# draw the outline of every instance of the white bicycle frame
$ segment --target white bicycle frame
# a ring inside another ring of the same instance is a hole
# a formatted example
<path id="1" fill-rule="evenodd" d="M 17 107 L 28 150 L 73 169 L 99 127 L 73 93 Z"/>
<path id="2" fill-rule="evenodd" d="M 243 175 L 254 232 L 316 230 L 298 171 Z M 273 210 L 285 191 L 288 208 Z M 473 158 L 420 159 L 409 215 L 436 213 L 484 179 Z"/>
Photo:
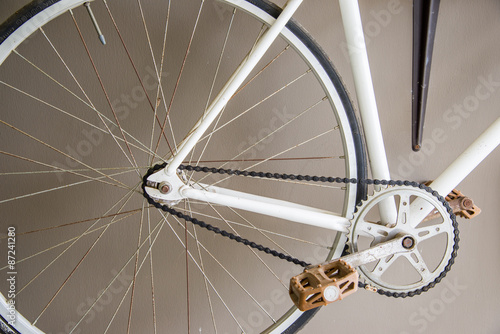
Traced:
<path id="1" fill-rule="evenodd" d="M 369 64 L 358 2 L 357 0 L 339 0 L 344 29 L 349 50 L 349 54 L 362 123 L 366 139 L 368 155 L 372 176 L 377 179 L 391 179 L 380 124 Z M 178 184 L 177 197 L 194 199 L 222 205 L 297 222 L 347 233 L 348 219 L 335 213 L 264 197 L 207 185 L 190 185 Z M 177 169 L 194 147 L 197 142 L 223 109 L 231 97 L 238 89 L 283 29 L 303 0 L 289 0 L 280 15 L 258 41 L 196 124 L 179 146 L 177 152 L 169 161 L 164 171 L 169 178 L 176 178 Z M 454 188 L 490 153 L 500 144 L 500 117 L 469 146 L 432 184 L 432 188 L 441 194 L 447 194 Z M 412 223 L 416 225 L 429 214 L 432 207 L 423 200 L 412 202 L 412 212 L 419 212 L 418 216 L 412 217 Z M 381 218 L 385 221 L 395 221 L 397 213 L 395 202 L 389 199 L 382 203 L 380 207 Z M 152 195 L 162 198 L 160 192 L 154 189 Z M 243 0 L 231 0 L 238 3 Z M 153 174 L 153 178 L 162 178 Z"/>

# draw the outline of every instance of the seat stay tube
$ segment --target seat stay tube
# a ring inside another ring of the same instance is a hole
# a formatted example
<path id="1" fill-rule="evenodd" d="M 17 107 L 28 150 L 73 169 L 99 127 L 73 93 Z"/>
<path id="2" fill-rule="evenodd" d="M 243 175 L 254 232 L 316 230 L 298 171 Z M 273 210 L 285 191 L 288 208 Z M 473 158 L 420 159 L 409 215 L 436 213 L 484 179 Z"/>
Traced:
<path id="1" fill-rule="evenodd" d="M 255 45 L 207 109 L 179 146 L 178 150 L 171 158 L 165 171 L 167 175 L 173 175 L 201 137 L 227 104 L 230 99 L 242 84 L 284 28 L 303 0 L 289 0 L 286 4 L 281 14 L 263 35 L 259 39 Z"/>
<path id="2" fill-rule="evenodd" d="M 366 47 L 358 0 L 339 0 L 342 18 L 351 66 L 360 113 L 367 146 L 367 150 L 372 176 L 372 178 L 390 180 L 390 175 L 380 123 L 373 86 Z M 379 207 L 382 221 L 387 223 L 396 221 L 397 211 L 395 203 L 393 199 L 387 199 L 382 202 Z"/>

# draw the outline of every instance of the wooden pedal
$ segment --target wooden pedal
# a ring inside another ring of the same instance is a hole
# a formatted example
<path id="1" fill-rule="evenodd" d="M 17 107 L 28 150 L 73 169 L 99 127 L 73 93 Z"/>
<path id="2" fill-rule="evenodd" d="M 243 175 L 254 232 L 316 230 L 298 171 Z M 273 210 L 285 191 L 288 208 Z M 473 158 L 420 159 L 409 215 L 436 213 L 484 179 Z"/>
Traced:
<path id="1" fill-rule="evenodd" d="M 338 260 L 324 265 L 318 265 L 304 270 L 304 272 L 291 278 L 289 293 L 292 300 L 297 307 L 302 311 L 310 310 L 317 307 L 326 305 L 341 299 L 357 291 L 358 283 L 358 272 L 351 266 L 342 260 Z"/>
<path id="2" fill-rule="evenodd" d="M 475 205 L 472 199 L 462 194 L 458 189 L 453 189 L 445 198 L 448 203 L 453 210 L 453 213 L 457 216 L 467 219 L 471 219 L 475 217 L 481 213 L 481 209 Z M 439 213 L 435 210 L 426 217 L 424 221 L 433 219 L 438 217 Z M 430 185 L 430 181 L 425 184 Z"/>

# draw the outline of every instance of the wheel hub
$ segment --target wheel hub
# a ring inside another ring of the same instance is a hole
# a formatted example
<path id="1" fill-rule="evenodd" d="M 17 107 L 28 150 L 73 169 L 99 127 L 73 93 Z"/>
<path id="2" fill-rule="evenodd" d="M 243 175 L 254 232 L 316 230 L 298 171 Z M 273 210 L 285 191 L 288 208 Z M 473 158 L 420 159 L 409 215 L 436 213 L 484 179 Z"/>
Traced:
<path id="1" fill-rule="evenodd" d="M 166 168 L 161 168 L 161 169 L 150 175 L 145 176 L 143 181 L 146 186 L 144 188 L 147 193 L 151 198 L 160 203 L 164 203 L 168 205 L 175 205 L 185 198 L 182 194 L 182 190 L 186 187 L 188 187 L 187 182 L 187 177 L 183 171 L 176 171 L 178 172 L 169 176 L 166 172 Z"/>

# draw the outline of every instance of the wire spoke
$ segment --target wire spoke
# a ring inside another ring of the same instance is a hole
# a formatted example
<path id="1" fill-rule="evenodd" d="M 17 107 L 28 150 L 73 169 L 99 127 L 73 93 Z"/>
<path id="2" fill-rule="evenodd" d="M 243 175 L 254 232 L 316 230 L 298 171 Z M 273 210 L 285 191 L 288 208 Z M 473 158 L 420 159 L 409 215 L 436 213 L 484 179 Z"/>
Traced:
<path id="1" fill-rule="evenodd" d="M 244 333 L 244 329 L 236 318 L 236 317 L 227 305 L 227 304 L 206 274 L 192 255 L 188 250 L 188 255 L 204 277 L 207 281 L 210 286 L 216 294 L 218 298 L 223 304 L 225 308 L 235 322 Z M 183 248 L 186 248 L 185 245 L 177 233 L 173 228 L 169 222 L 165 219 L 165 220 Z M 203 245 L 204 244 L 198 243 L 211 257 L 215 259 L 212 255 Z M 180 222 L 176 216 L 171 216 L 176 220 L 178 225 L 183 226 L 181 222 Z"/>
<path id="2" fill-rule="evenodd" d="M 58 172 L 64 172 L 83 177 L 91 181 L 95 181 L 99 182 L 113 186 L 124 188 L 123 186 L 103 180 L 85 175 L 74 171 L 51 165 L 31 159 L 14 154 L 6 152 L 0 150 L 0 154 L 12 157 L 18 159 L 47 167 L 54 169 Z M 36 172 L 26 172 L 4 173 L 0 173 L 0 175 L 26 175 L 33 174 L 46 173 L 50 171 L 38 171 Z M 89 171 L 89 169 L 86 170 Z M 95 169 L 98 170 L 100 169 Z"/>
<path id="3" fill-rule="evenodd" d="M 45 249 L 24 258 L 17 261 L 17 264 L 24 262 L 32 258 L 34 258 L 47 252 L 51 250 L 59 247 L 75 240 L 80 236 L 76 236 L 74 237 L 64 241 Z M 121 217 L 112 222 L 96 228 L 83 233 L 82 237 L 83 236 L 89 235 L 95 232 L 97 232 L 105 228 L 110 225 L 113 225 L 130 217 L 131 217 L 137 213 L 138 212 L 134 212 L 122 217 Z M 5 267 L 0 268 L 0 270 L 6 270 L 8 267 L 8 265 L 4 266 Z"/>
<path id="4" fill-rule="evenodd" d="M 246 246 L 253 254 L 266 268 L 272 275 L 280 281 L 285 288 L 286 288 L 286 284 L 285 284 L 281 281 L 277 275 L 263 260 L 252 247 L 248 246 Z M 214 208 L 210 203 L 208 203 L 211 207 L 214 212 L 220 217 L 233 232 L 235 235 L 240 236 L 240 235 L 230 223 L 221 215 L 219 211 Z M 248 294 L 253 301 L 257 304 L 260 305 L 254 297 L 249 294 Z M 275 323 L 275 321 L 269 313 L 264 309 L 262 310 L 274 321 Z M 254 226 L 248 220 L 244 220 L 248 223 L 252 226 Z M 247 290 L 242 287 L 246 292 Z"/>
<path id="5" fill-rule="evenodd" d="M 127 327 L 127 334 L 130 333 L 130 328 L 132 317 L 132 312 L 134 296 L 137 276 L 138 272 L 138 267 L 139 253 L 137 253 L 136 256 L 134 268 L 134 272 L 132 284 L 132 290 L 131 294 L 130 303 L 129 313 Z M 144 214 L 145 200 L 144 198 L 142 206 L 138 235 L 137 247 L 138 249 L 141 241 L 143 222 Z"/>
<path id="6" fill-rule="evenodd" d="M 118 35 L 122 45 L 132 66 L 142 88 L 148 101 L 151 108 L 154 112 L 157 109 L 151 100 L 149 95 L 145 87 L 142 79 L 140 76 L 136 66 L 127 47 L 123 37 L 114 18 L 108 5 L 106 0 L 103 0 L 103 4 L 104 3 L 109 16 Z M 169 142 L 165 134 L 163 134 L 169 148 L 172 153 L 173 151 Z M 160 121 L 155 113 L 155 118 L 157 118 L 158 124 Z M 162 81 L 159 81 L 160 86 Z M 157 151 L 153 154 L 156 155 Z"/>
<path id="7" fill-rule="evenodd" d="M 88 48 L 82 33 L 79 27 L 75 17 L 71 9 L 70 13 L 74 23 L 84 47 L 91 63 L 105 97 L 109 107 L 114 117 L 116 123 L 124 141 L 133 161 L 130 160 L 130 159 L 116 139 L 114 140 L 118 146 L 131 165 L 137 167 L 138 165 L 133 154 L 129 144 L 126 138 L 115 111 L 115 109 L 104 86 L 103 82 Z M 101 121 L 105 126 L 110 134 L 112 133 L 104 120 L 100 117 Z M 140 173 L 137 169 L 136 171 L 139 177 L 141 177 Z"/>
<path id="8" fill-rule="evenodd" d="M 66 153 L 35 137 L 10 124 L 2 120 L 0 120 L 0 124 L 1 123 L 5 125 L 27 137 L 41 144 L 62 155 L 92 170 L 106 178 L 108 178 L 117 183 L 125 187 L 126 188 L 128 188 L 125 184 L 115 179 L 114 179 L 79 160 Z"/>
<path id="9" fill-rule="evenodd" d="M 154 152 L 157 153 L 159 145 L 161 139 L 161 135 L 164 135 L 164 127 L 165 129 L 167 119 L 171 111 L 175 96 L 178 88 L 187 59 L 195 33 L 196 32 L 203 7 L 205 1 L 202 0 L 200 6 L 194 26 L 191 35 L 181 66 L 179 72 L 177 79 L 169 104 L 167 108 L 166 115 L 162 124 L 160 128 L 160 132 L 161 134 L 158 138 Z"/>
<path id="10" fill-rule="evenodd" d="M 137 0 L 139 6 L 141 17 L 146 35 L 151 56 L 153 62 L 153 66 L 155 70 L 158 82 L 158 86 L 156 96 L 156 100 L 157 102 L 154 108 L 154 116 L 158 124 L 161 125 L 160 121 L 158 117 L 157 112 L 158 107 L 162 101 L 167 111 L 166 101 L 162 83 L 161 80 L 161 74 L 163 70 L 165 50 L 166 46 L 166 41 L 168 28 L 168 24 L 170 15 L 170 0 L 168 3 L 167 16 L 164 34 L 164 39 L 162 51 L 162 55 L 160 69 L 158 72 L 158 67 L 155 59 L 153 50 L 146 21 L 145 19 L 141 1 Z M 170 118 L 171 117 L 167 116 L 169 124 L 170 129 L 170 133 L 172 137 L 175 149 L 177 146 L 172 126 L 170 122 Z M 165 133 L 162 133 L 169 147 L 171 153 L 173 154 L 173 150 L 167 138 Z M 154 123 L 153 121 L 152 134 L 152 139 L 154 134 Z M 152 150 L 152 142 L 150 148 Z M 159 96 L 161 92 L 161 99 Z"/>
<path id="11" fill-rule="evenodd" d="M 138 274 L 139 273 L 145 261 L 149 254 L 149 258 L 151 259 L 152 255 L 152 247 L 155 243 L 164 225 L 165 219 L 163 218 L 158 222 L 158 226 L 161 222 L 161 225 L 157 232 L 152 241 L 151 242 L 151 237 L 152 233 L 150 230 L 147 238 L 150 242 L 149 243 L 149 247 L 146 254 L 143 259 L 137 270 Z M 123 303 L 128 293 L 132 287 L 133 283 L 131 282 L 128 287 L 124 294 L 113 315 L 109 322 L 107 327 L 103 334 L 107 333 L 111 325 Z M 156 319 L 154 322 L 155 328 L 155 332 L 156 330 Z"/>
<path id="12" fill-rule="evenodd" d="M 151 288 L 152 310 L 153 323 L 154 329 L 154 333 L 156 334 L 157 330 L 156 323 L 156 310 L 154 286 L 153 264 L 153 254 L 151 250 L 149 254 L 150 264 L 150 268 Z M 155 241 L 151 242 L 151 220 L 149 207 L 147 211 L 148 225 L 148 233 L 149 233 L 148 237 L 150 250 L 154 242 Z"/>
<path id="13" fill-rule="evenodd" d="M 31 193 L 13 197 L 6 199 L 0 201 L 0 205 L 1 204 L 13 201 L 30 197 L 48 193 L 54 191 L 68 188 L 72 187 L 89 183 L 95 181 L 92 179 L 90 180 L 86 180 L 68 184 L 66 185 L 56 187 L 39 191 Z M 124 171 L 126 172 L 122 172 L 109 175 L 112 176 L 122 175 L 126 173 L 129 173 L 129 171 Z M 134 189 L 127 186 L 123 188 L 126 189 L 133 191 L 138 191 Z M 104 177 L 100 177 L 97 179 L 101 179 Z M 108 175 L 105 176 L 108 177 Z"/>
<path id="14" fill-rule="evenodd" d="M 60 173 L 64 172 L 71 173 L 86 172 L 90 172 L 90 169 L 67 169 L 63 168 L 57 169 L 59 168 L 55 166 L 49 165 L 47 166 L 53 168 L 57 170 L 47 170 L 29 171 L 7 172 L 0 172 L 0 176 L 26 175 L 49 174 Z M 101 171 L 107 171 L 126 170 L 130 171 L 136 168 L 134 167 L 108 167 L 106 168 L 95 168 L 96 170 Z M 140 166 L 139 169 L 147 169 L 150 167 L 144 166 Z M 0 154 L 10 155 L 9 153 L 1 151 Z M 88 177 L 87 174 L 83 176 Z"/>
<path id="15" fill-rule="evenodd" d="M 36 275 L 25 285 L 18 291 L 18 295 L 33 282 L 54 263 L 84 236 L 84 233 L 87 232 L 98 223 L 99 223 L 100 219 L 89 226 L 85 232 L 81 234 L 65 249 L 60 253 Z M 47 305 L 43 309 L 37 318 L 35 323 L 45 311 L 55 298 L 62 288 L 73 274 L 77 268 L 86 257 L 91 250 L 100 239 L 105 232 L 106 232 L 110 225 L 107 225 L 89 249 L 78 263 L 77 265 L 53 296 Z M 130 192 L 119 200 L 120 201 L 128 196 L 128 197 L 117 211 L 120 212 L 132 197 L 133 193 L 132 191 L 128 191 Z M 113 207 L 120 203 L 118 202 L 111 208 L 106 213 L 106 214 L 111 211 Z M 115 216 L 113 219 L 117 218 Z"/>
<path id="16" fill-rule="evenodd" d="M 90 107 L 95 109 L 95 107 L 79 83 L 73 75 L 73 73 L 67 68 L 70 74 L 88 100 L 88 103 L 83 100 L 79 96 L 64 85 L 50 75 L 45 71 L 31 61 L 29 60 L 21 54 L 16 50 L 12 52 L 22 59 L 33 67 L 40 72 L 49 79 L 58 85 L 63 89 L 84 103 L 89 105 Z M 60 58 L 64 65 L 67 66 L 65 62 Z"/>
<path id="17" fill-rule="evenodd" d="M 255 143 L 239 153 L 235 156 L 230 161 L 239 157 L 244 154 L 257 145 L 264 141 L 271 136 L 310 111 L 312 110 L 321 103 L 326 100 L 326 97 L 310 106 L 306 109 L 279 127 L 272 131 L 267 135 L 262 138 Z M 273 155 L 267 158 L 244 169 L 247 170 L 255 167 L 263 163 L 275 158 L 312 141 L 321 137 L 333 131 L 338 129 L 338 126 L 328 130 L 291 147 Z M 232 177 L 231 175 L 213 183 L 212 185 L 215 185 L 224 181 Z M 227 162 L 219 166 L 220 169 L 227 165 Z M 198 183 L 209 176 L 205 176 L 196 182 Z"/>
<path id="18" fill-rule="evenodd" d="M 212 319 L 212 323 L 215 333 L 217 333 L 217 327 L 215 319 L 213 307 L 209 289 L 207 279 L 205 275 L 203 275 L 204 281 L 205 291 L 209 305 L 211 318 Z M 198 237 L 196 230 L 196 226 L 193 226 L 193 233 L 196 243 L 196 247 L 199 259 L 200 259 L 200 266 L 203 273 L 205 273 L 205 269 L 201 252 L 201 247 L 200 249 Z M 192 215 L 191 207 L 191 203 L 188 199 L 188 201 L 186 201 L 188 205 L 190 214 Z"/>
<path id="19" fill-rule="evenodd" d="M 86 98 L 90 105 L 95 109 L 94 105 L 89 97 L 73 73 L 56 48 L 52 42 L 48 37 L 42 27 L 39 28 L 39 29 L 51 47 L 65 67 L 79 88 Z"/>
<path id="20" fill-rule="evenodd" d="M 99 131 L 111 136 L 115 140 L 124 142 L 123 138 L 121 138 L 108 131 L 97 126 L 64 110 L 53 105 L 20 89 L 11 85 L 0 80 L 0 83 L 10 88 L 35 100 L 51 108 L 60 112 L 65 115 L 77 120 Z M 164 159 L 156 154 L 154 152 L 141 142 L 125 130 L 124 129 L 124 133 L 136 142 L 140 147 L 132 143 L 128 143 L 133 147 L 153 156 L 159 160 L 164 161 Z M 92 110 L 95 111 L 98 116 L 103 119 L 110 123 L 112 127 L 118 127 L 115 123 L 89 104 L 81 99 L 80 97 L 76 96 L 76 98 L 83 102 L 87 106 Z"/>
<path id="21" fill-rule="evenodd" d="M 57 290 L 49 301 L 45 306 L 37 317 L 33 322 L 32 324 L 35 325 L 36 323 L 47 309 L 70 279 L 83 262 L 87 257 L 88 255 L 99 241 L 100 241 L 102 237 L 109 227 L 108 225 L 99 235 L 80 260 Z M 72 246 L 71 244 L 68 248 Z M 48 268 L 47 266 L 44 270 Z"/>
<path id="22" fill-rule="evenodd" d="M 159 74 L 155 65 L 155 69 L 157 74 L 157 79 L 159 83 L 156 95 L 157 102 L 154 111 L 154 118 L 151 129 L 150 145 L 149 148 L 152 153 L 153 151 L 152 146 L 153 148 L 155 125 L 155 119 L 160 127 L 161 124 L 157 114 L 157 110 L 160 104 L 159 97 L 161 91 L 162 100 L 165 110 L 167 110 L 166 99 L 164 95 L 163 87 L 161 83 L 162 79 L 161 73 L 163 73 L 163 69 L 165 61 L 165 54 L 167 42 L 168 28 L 169 27 L 170 15 L 171 2 L 172 1 L 168 0 L 167 11 L 166 15 L 163 42 Z M 166 115 L 168 119 L 170 130 L 174 144 L 175 149 L 177 149 L 177 145 L 174 133 L 170 119 L 170 116 Z M 156 333 L 156 320 L 154 318 L 155 329 Z M 173 153 L 172 147 L 169 152 Z M 152 158 L 149 163 L 152 164 Z M 167 136 L 164 134 L 165 140 Z M 154 55 L 153 57 L 152 57 L 154 62 Z"/>
<path id="23" fill-rule="evenodd" d="M 128 215 L 134 213 L 137 213 L 141 211 L 141 209 L 132 209 L 134 210 L 130 210 L 116 213 L 112 214 L 109 214 L 98 217 L 86 219 L 68 223 L 58 225 L 39 229 L 35 230 L 31 230 L 26 232 L 16 233 L 16 236 L 28 235 L 29 234 L 41 232 L 75 225 L 84 223 L 96 220 L 99 220 L 107 218 L 111 218 L 123 215 Z M 4 239 L 8 237 L 6 236 L 4 237 L 0 237 L 0 239 Z"/>
<path id="24" fill-rule="evenodd" d="M 282 246 L 274 240 L 261 230 L 260 230 L 253 224 L 247 219 L 245 218 L 238 212 L 234 209 L 232 208 L 228 208 L 237 215 L 247 223 L 252 229 L 256 230 L 263 236 L 277 247 L 282 250 L 285 254 L 290 255 L 292 254 L 288 251 Z M 277 275 L 269 268 L 268 268 L 273 274 L 275 277 L 281 281 Z"/>
<path id="25" fill-rule="evenodd" d="M 77 323 L 76 323 L 68 334 L 72 334 L 75 330 L 80 324 L 101 298 L 108 290 L 110 287 L 116 280 L 124 270 L 127 266 L 134 258 L 144 245 L 148 239 L 147 237 L 140 245 L 136 251 L 132 254 L 122 267 L 113 278 L 109 283 L 101 292 L 87 310 L 81 317 Z M 161 230 L 161 228 L 165 222 L 161 222 L 156 225 L 149 235 L 152 235 L 157 229 Z"/>
<path id="26" fill-rule="evenodd" d="M 200 142 L 206 139 L 225 127 L 254 109 L 258 106 L 271 98 L 285 89 L 298 81 L 312 71 L 308 70 L 296 78 L 278 89 L 255 104 L 249 108 L 242 112 L 237 114 L 236 116 L 226 122 L 216 129 L 207 134 L 200 139 Z M 261 73 L 260 71 L 256 76 L 252 78 L 252 80 Z M 265 68 L 271 64 L 269 63 Z M 238 91 L 235 95 L 239 92 Z"/>

